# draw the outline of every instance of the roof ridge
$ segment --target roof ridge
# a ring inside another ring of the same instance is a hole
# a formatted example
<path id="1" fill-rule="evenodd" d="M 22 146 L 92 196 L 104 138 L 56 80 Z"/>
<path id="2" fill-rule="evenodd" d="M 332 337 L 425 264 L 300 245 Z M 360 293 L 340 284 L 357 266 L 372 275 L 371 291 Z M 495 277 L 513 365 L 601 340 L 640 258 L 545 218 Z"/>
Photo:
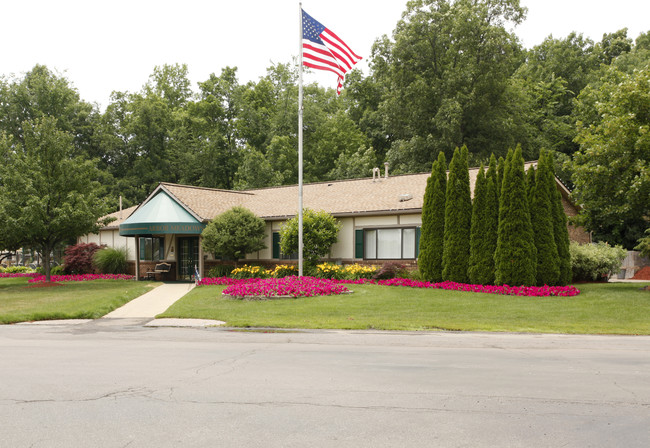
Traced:
<path id="1" fill-rule="evenodd" d="M 367 180 L 371 181 L 374 179 L 371 177 L 364 177 L 362 178 L 342 179 L 323 181 L 312 182 L 304 184 L 304 186 L 310 185 L 318 185 L 340 183 L 356 181 L 362 181 Z M 246 190 L 242 190 L 242 192 L 253 192 L 263 190 L 267 190 L 297 187 L 299 184 L 289 184 L 287 185 L 282 185 L 267 187 L 262 187 L 251 189 Z M 404 173 L 400 174 L 390 175 L 388 179 L 399 177 L 430 175 L 430 172 L 423 172 L 419 173 Z M 379 179 L 386 180 L 383 176 Z"/>
<path id="2" fill-rule="evenodd" d="M 241 194 L 246 195 L 254 195 L 246 191 L 235 190 L 231 190 L 215 188 L 200 186 L 196 186 L 183 184 L 179 184 L 167 182 L 160 182 L 159 185 L 169 186 L 183 188 L 188 189 L 192 189 L 212 191 L 227 193 Z"/>

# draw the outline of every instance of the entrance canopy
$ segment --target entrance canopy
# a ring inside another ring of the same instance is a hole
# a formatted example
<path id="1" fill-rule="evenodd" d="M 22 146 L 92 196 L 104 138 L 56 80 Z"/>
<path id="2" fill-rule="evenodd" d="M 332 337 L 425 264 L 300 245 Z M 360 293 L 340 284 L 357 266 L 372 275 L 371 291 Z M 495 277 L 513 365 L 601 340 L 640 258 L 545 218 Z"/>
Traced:
<path id="1" fill-rule="evenodd" d="M 201 234 L 206 225 L 199 221 L 173 199 L 165 191 L 160 191 L 157 195 L 139 208 L 119 226 L 119 235 L 124 236 L 147 235 L 174 234 Z"/>

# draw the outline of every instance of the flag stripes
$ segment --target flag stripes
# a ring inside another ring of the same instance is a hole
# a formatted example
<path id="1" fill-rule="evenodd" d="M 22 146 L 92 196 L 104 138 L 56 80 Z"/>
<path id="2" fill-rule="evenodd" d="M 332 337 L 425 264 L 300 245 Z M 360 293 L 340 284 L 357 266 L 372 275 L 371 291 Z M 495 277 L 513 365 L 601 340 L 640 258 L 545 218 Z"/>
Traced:
<path id="1" fill-rule="evenodd" d="M 362 58 L 352 51 L 348 45 L 333 32 L 307 14 L 302 9 L 302 37 L 303 65 L 314 69 L 328 71 L 335 73 L 338 77 L 337 88 L 337 94 L 341 93 L 345 74 Z"/>

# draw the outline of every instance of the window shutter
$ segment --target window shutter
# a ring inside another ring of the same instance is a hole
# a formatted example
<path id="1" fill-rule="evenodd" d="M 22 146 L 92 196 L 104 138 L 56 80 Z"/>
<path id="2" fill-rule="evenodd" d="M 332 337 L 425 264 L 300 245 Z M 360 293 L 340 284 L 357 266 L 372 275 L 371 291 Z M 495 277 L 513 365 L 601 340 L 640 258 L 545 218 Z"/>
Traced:
<path id="1" fill-rule="evenodd" d="M 421 232 L 421 227 L 416 227 L 415 240 L 415 246 L 416 258 L 420 257 L 419 256 L 419 251 Z"/>
<path id="2" fill-rule="evenodd" d="M 273 232 L 272 235 L 272 258 L 277 259 L 281 258 L 280 257 L 280 234 L 277 232 Z"/>
<path id="3" fill-rule="evenodd" d="M 140 255 L 140 260 L 145 260 L 145 243 L 144 238 L 140 238 L 139 241 L 139 246 L 140 252 L 139 257 Z"/>
<path id="4" fill-rule="evenodd" d="M 359 229 L 355 230 L 355 258 L 359 259 L 363 259 L 364 257 L 364 230 L 362 229 Z"/>

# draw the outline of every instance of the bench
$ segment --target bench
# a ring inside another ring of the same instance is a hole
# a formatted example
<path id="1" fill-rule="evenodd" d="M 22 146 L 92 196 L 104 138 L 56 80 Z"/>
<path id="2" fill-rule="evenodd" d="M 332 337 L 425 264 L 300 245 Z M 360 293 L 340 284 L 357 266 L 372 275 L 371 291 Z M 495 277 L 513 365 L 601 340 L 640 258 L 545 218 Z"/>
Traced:
<path id="1" fill-rule="evenodd" d="M 147 274 L 147 279 L 150 280 L 155 280 L 156 276 L 156 274 L 160 274 L 163 275 L 169 273 L 171 269 L 171 264 L 163 262 L 163 263 L 156 264 L 154 269 L 153 271 L 149 271 L 145 274 Z"/>

